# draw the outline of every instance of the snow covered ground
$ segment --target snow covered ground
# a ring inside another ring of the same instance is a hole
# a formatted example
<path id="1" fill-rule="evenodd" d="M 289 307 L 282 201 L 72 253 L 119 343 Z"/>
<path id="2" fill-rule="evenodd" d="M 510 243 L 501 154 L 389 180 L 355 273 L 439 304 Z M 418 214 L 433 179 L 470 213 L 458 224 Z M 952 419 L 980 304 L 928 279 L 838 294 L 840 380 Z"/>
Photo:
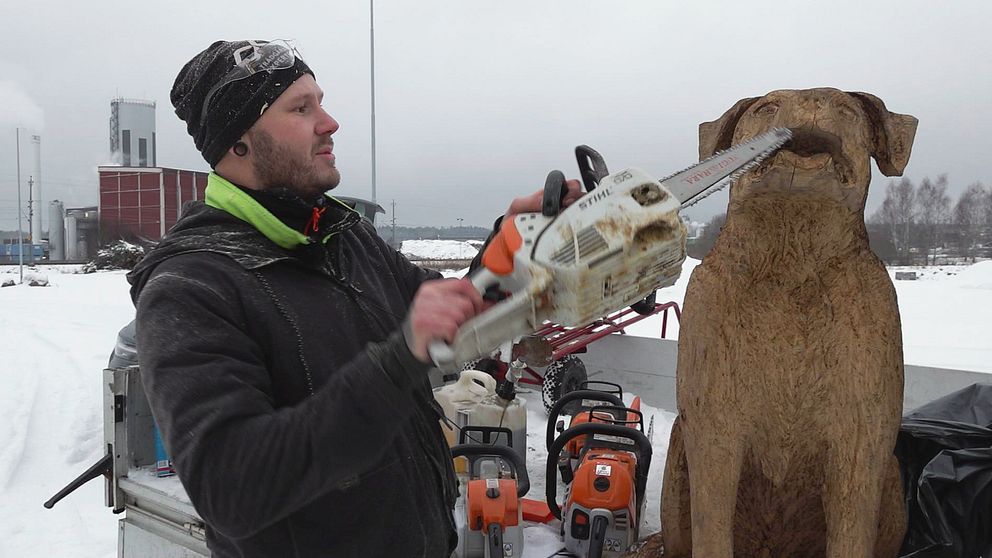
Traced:
<path id="1" fill-rule="evenodd" d="M 51 495 L 103 455 L 100 377 L 118 331 L 134 315 L 123 271 L 82 275 L 62 272 L 73 269 L 42 267 L 35 272 L 47 275 L 50 287 L 12 286 L 0 290 L 0 468 L 0 558 L 55 556 L 67 558 L 110 558 L 116 555 L 117 519 L 103 504 L 103 481 L 94 479 L 48 511 L 41 506 Z M 895 281 L 902 318 L 906 363 L 992 372 L 992 260 L 966 267 L 913 268 L 922 275 L 918 281 Z M 668 411 L 645 409 L 647 416 L 655 416 L 654 447 L 644 532 L 658 529 L 658 497 L 672 416 Z M 538 394 L 528 394 L 532 482 L 531 497 L 543 498 L 544 416 Z M 560 548 L 556 528 L 537 526 L 526 529 L 527 556 L 548 556 Z M 659 301 L 674 300 L 681 303 L 691 269 L 699 262 L 688 259 L 678 284 L 659 293 Z M 654 317 L 632 327 L 630 333 L 646 336 L 658 336 L 661 318 Z M 17 266 L 0 266 L 0 282 L 17 276 Z M 450 253 L 439 249 L 429 257 Z"/>
<path id="2" fill-rule="evenodd" d="M 475 257 L 481 245 L 480 241 L 436 240 L 407 240 L 402 242 L 400 252 L 411 259 L 470 259 Z"/>

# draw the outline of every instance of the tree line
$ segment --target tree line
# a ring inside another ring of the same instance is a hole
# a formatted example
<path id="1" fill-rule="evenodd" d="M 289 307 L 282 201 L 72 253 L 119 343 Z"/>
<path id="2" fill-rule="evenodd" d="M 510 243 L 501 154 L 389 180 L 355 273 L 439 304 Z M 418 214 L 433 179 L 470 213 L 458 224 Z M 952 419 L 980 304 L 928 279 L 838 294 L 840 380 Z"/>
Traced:
<path id="1" fill-rule="evenodd" d="M 940 263 L 972 263 L 978 258 L 992 258 L 992 189 L 979 182 L 969 185 L 955 201 L 948 192 L 948 175 L 940 175 L 934 180 L 925 177 L 918 185 L 908 178 L 888 181 L 882 205 L 869 216 L 866 222 L 871 249 L 885 263 L 891 265 L 932 265 Z M 720 214 L 710 219 L 700 236 L 689 244 L 688 252 L 691 257 L 702 258 L 712 247 L 720 230 L 726 221 L 726 214 Z"/>
<path id="2" fill-rule="evenodd" d="M 900 265 L 937 264 L 939 259 L 948 262 L 973 262 L 978 258 L 992 257 L 992 190 L 979 182 L 969 185 L 954 202 L 947 193 L 948 185 L 947 175 L 939 175 L 935 181 L 925 178 L 917 185 L 907 178 L 888 182 L 886 196 L 881 207 L 872 214 L 867 221 L 869 233 L 875 251 L 883 261 Z"/>

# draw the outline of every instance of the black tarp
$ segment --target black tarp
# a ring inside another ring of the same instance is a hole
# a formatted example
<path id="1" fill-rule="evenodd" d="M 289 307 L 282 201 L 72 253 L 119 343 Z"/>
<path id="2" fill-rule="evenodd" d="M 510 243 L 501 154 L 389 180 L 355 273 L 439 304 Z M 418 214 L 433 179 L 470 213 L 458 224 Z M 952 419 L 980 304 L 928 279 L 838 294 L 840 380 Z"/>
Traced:
<path id="1" fill-rule="evenodd" d="M 908 529 L 901 552 L 902 558 L 992 558 L 992 384 L 975 384 L 917 408 L 903 418 L 895 452 L 900 463 L 909 515 Z"/>

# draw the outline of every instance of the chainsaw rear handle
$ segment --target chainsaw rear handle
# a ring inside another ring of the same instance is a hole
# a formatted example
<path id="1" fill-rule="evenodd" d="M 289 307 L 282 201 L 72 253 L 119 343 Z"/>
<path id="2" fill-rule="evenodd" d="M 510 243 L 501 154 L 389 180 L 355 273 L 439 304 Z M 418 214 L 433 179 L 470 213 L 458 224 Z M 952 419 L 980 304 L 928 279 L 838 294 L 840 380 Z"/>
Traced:
<path id="1" fill-rule="evenodd" d="M 472 444 L 489 446 L 496 445 L 500 435 L 505 435 L 505 444 L 500 444 L 508 447 L 512 447 L 513 437 L 512 432 L 509 428 L 478 425 L 466 425 L 460 428 L 458 436 L 458 444 Z M 481 435 L 481 440 L 469 435 L 473 433 Z"/>
<path id="2" fill-rule="evenodd" d="M 579 390 L 592 390 L 614 394 L 621 399 L 623 398 L 623 388 L 619 384 L 612 382 L 597 380 L 587 380 L 579 383 Z"/>
<path id="3" fill-rule="evenodd" d="M 638 429 L 644 433 L 644 427 L 643 414 L 640 410 L 628 407 L 624 408 L 625 414 L 624 418 L 617 418 L 611 412 L 616 410 L 616 406 L 608 406 L 604 405 L 591 408 L 587 411 L 591 414 L 598 412 L 611 415 L 613 418 L 606 418 L 600 417 L 596 420 L 605 424 L 613 424 Z M 633 414 L 634 418 L 630 418 Z"/>
<path id="4" fill-rule="evenodd" d="M 625 406 L 620 398 L 613 393 L 590 389 L 580 389 L 565 394 L 556 402 L 549 411 L 549 418 L 547 423 L 546 438 L 546 447 L 550 449 L 555 438 L 555 426 L 564 406 L 578 399 L 586 399 L 609 404 L 619 408 L 624 408 Z M 585 405 L 582 410 L 586 410 Z"/>
<path id="5" fill-rule="evenodd" d="M 511 464 L 517 484 L 517 497 L 521 498 L 529 492 L 530 484 L 526 466 L 522 457 L 514 450 L 508 446 L 480 444 L 459 444 L 451 448 L 452 459 L 459 457 L 497 457 Z"/>
<path id="6" fill-rule="evenodd" d="M 549 449 L 546 473 L 546 498 L 550 511 L 557 519 L 561 520 L 561 508 L 557 501 L 557 482 L 551 482 L 557 480 L 557 467 L 558 459 L 562 450 L 569 441 L 580 436 L 592 436 L 598 434 L 628 439 L 634 442 L 638 455 L 635 476 L 635 492 L 636 502 L 639 507 L 643 501 L 652 454 L 652 446 L 647 437 L 640 431 L 629 427 L 602 423 L 585 423 L 569 428 L 556 439 Z M 597 448 L 594 443 L 587 443 L 584 447 L 588 450 Z"/>

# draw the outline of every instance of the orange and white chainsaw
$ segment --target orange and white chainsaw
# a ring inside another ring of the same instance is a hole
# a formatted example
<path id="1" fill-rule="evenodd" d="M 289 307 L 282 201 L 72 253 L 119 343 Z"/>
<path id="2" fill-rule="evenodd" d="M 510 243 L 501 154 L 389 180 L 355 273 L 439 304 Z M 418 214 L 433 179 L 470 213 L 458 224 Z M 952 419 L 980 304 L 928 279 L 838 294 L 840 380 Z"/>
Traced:
<path id="1" fill-rule="evenodd" d="M 550 173 L 545 189 L 544 208 L 541 213 L 521 213 L 504 222 L 483 253 L 482 266 L 469 278 L 481 294 L 494 289 L 510 296 L 461 325 L 451 345 L 436 340 L 428 349 L 438 369 L 452 370 L 467 361 L 486 355 L 502 344 L 537 330 L 547 321 L 575 328 L 642 300 L 677 281 L 685 258 L 686 231 L 678 211 L 718 190 L 774 152 L 792 137 L 790 130 L 777 128 L 748 140 L 660 181 L 633 167 L 610 174 L 601 156 L 586 145 L 575 148 L 587 194 L 562 211 L 559 204 L 564 194 L 564 176 L 559 170 Z"/>
<path id="2" fill-rule="evenodd" d="M 644 431 L 643 418 L 638 408 L 592 407 L 587 413 L 588 421 L 568 427 L 550 446 L 547 465 L 546 496 L 551 513 L 561 521 L 561 533 L 567 551 L 584 558 L 618 558 L 638 539 L 645 498 L 647 477 L 652 457 L 652 446 Z M 566 485 L 564 502 L 559 508 L 556 491 L 558 474 Z"/>

